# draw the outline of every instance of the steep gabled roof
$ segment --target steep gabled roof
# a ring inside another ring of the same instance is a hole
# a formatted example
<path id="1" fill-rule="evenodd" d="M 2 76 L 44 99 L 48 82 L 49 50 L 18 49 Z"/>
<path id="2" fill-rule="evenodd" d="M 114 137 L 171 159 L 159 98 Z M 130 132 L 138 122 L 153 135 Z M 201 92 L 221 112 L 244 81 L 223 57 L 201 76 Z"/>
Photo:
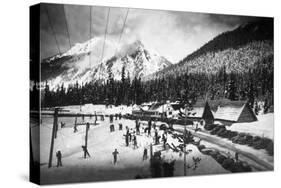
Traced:
<path id="1" fill-rule="evenodd" d="M 209 100 L 208 102 L 210 107 L 213 112 L 216 112 L 217 111 L 219 107 L 228 107 L 239 108 L 244 107 L 242 106 L 248 102 L 245 100 L 236 101 L 232 101 L 228 99 L 223 99 L 221 100 Z"/>
<path id="2" fill-rule="evenodd" d="M 212 111 L 214 115 L 214 118 L 218 120 L 224 120 L 236 122 L 239 118 L 242 112 L 245 107 L 249 108 L 248 103 L 247 101 L 233 101 L 226 99 L 222 99 L 224 100 L 214 100 L 208 101 L 209 104 Z M 256 120 L 256 116 L 255 115 L 251 109 L 249 109 L 250 111 Z"/>

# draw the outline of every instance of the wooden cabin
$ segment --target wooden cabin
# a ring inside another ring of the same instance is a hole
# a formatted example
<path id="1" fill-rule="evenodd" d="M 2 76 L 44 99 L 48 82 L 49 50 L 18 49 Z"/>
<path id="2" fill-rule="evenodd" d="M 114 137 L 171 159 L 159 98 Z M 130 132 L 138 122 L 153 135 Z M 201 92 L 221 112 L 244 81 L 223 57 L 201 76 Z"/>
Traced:
<path id="1" fill-rule="evenodd" d="M 215 121 L 218 121 L 226 125 L 230 125 L 234 123 L 241 123 L 252 122 L 257 121 L 257 118 L 255 114 L 249 105 L 250 104 L 246 101 L 231 101 L 227 99 L 222 99 L 224 100 L 214 100 L 208 101 L 209 105 L 214 116 Z"/>

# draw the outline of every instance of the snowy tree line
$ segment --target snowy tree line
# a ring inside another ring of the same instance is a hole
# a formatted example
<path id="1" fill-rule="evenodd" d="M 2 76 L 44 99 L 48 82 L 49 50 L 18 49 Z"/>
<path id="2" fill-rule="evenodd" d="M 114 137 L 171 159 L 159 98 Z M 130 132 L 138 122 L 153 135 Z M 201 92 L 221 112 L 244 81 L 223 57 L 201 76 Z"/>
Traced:
<path id="1" fill-rule="evenodd" d="M 47 106 L 76 105 L 88 103 L 101 104 L 111 104 L 115 105 L 124 104 L 128 105 L 133 104 L 140 104 L 144 102 L 169 100 L 174 101 L 178 100 L 183 101 L 190 99 L 203 99 L 207 98 L 211 100 L 218 99 L 227 98 L 231 100 L 249 100 L 250 104 L 254 106 L 255 101 L 263 101 L 267 107 L 273 105 L 273 55 L 256 63 L 254 68 L 249 69 L 248 72 L 238 73 L 240 72 L 234 72 L 226 73 L 226 67 L 222 66 L 216 74 L 198 73 L 186 73 L 180 76 L 170 76 L 147 81 L 142 81 L 141 78 L 135 78 L 131 79 L 122 74 L 122 80 L 115 80 L 109 73 L 109 79 L 104 82 L 100 81 L 88 83 L 81 85 L 77 83 L 66 88 L 63 84 L 60 87 L 53 91 L 49 89 L 48 83 L 46 83 L 42 99 L 42 105 Z"/>

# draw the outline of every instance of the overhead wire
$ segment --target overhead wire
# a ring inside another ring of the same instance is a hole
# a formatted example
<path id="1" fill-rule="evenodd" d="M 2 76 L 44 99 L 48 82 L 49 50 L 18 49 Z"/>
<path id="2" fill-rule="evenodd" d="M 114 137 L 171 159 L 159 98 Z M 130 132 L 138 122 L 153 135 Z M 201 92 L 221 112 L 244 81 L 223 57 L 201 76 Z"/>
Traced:
<path id="1" fill-rule="evenodd" d="M 104 54 L 105 44 L 107 32 L 108 25 L 110 12 L 110 8 L 108 8 L 107 19 L 105 31 L 104 36 L 104 40 L 103 45 L 102 52 L 100 60 L 100 63 L 102 61 Z"/>
<path id="2" fill-rule="evenodd" d="M 63 4 L 63 11 L 65 19 L 65 24 L 67 32 L 68 39 L 70 50 L 72 46 L 70 36 L 68 24 L 66 16 L 65 6 Z"/>
<path id="3" fill-rule="evenodd" d="M 47 17 L 50 27 L 52 31 L 52 35 L 53 35 L 58 49 L 60 56 L 61 54 L 61 52 L 58 42 L 55 31 L 52 24 L 48 10 L 47 6 L 45 6 L 45 12 L 46 10 Z"/>
<path id="4" fill-rule="evenodd" d="M 118 48 L 123 34 L 125 26 L 126 26 L 126 23 L 129 11 L 129 8 L 128 8 L 126 13 L 122 28 L 119 38 L 118 42 L 116 46 L 115 54 L 116 56 L 117 50 Z"/>

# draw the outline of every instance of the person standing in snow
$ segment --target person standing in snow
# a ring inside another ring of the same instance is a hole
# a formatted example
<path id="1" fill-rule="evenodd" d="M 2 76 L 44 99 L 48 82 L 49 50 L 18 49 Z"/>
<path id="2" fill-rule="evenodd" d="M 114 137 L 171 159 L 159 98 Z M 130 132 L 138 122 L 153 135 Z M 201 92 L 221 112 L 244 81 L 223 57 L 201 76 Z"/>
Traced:
<path id="1" fill-rule="evenodd" d="M 129 136 L 128 132 L 125 136 L 126 147 L 127 146 L 129 146 Z"/>
<path id="2" fill-rule="evenodd" d="M 147 148 L 144 148 L 143 156 L 143 160 L 146 160 L 148 158 L 147 153 L 148 153 Z"/>
<path id="3" fill-rule="evenodd" d="M 113 154 L 114 162 L 114 166 L 117 162 L 117 156 L 119 153 L 116 148 L 115 151 L 111 154 Z"/>
<path id="4" fill-rule="evenodd" d="M 123 128 L 123 127 L 122 123 L 119 123 L 119 130 L 122 130 Z"/>
<path id="5" fill-rule="evenodd" d="M 137 138 L 135 134 L 133 137 L 134 150 L 136 147 L 137 149 Z"/>
<path id="6" fill-rule="evenodd" d="M 114 115 L 110 114 L 109 119 L 110 119 L 110 123 L 114 122 L 113 121 L 113 116 Z"/>
<path id="7" fill-rule="evenodd" d="M 57 162 L 57 167 L 62 166 L 62 160 L 61 162 L 62 155 L 60 150 L 56 152 Z"/>
<path id="8" fill-rule="evenodd" d="M 84 154 L 84 158 L 86 158 L 88 154 L 88 158 L 89 157 L 91 157 L 88 151 L 86 146 L 82 146 L 82 147 Z"/>
<path id="9" fill-rule="evenodd" d="M 65 123 L 61 122 L 61 128 L 64 128 L 65 127 Z"/>

